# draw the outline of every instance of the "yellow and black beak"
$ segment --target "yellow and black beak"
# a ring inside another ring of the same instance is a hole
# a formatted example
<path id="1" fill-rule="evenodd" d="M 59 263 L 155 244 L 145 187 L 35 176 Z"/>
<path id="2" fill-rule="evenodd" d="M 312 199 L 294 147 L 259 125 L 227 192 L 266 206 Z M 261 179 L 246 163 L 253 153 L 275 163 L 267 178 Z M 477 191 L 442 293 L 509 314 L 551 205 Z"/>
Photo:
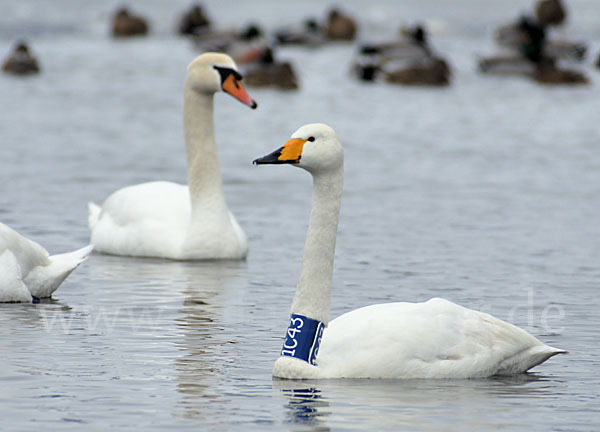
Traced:
<path id="1" fill-rule="evenodd" d="M 221 79 L 221 86 L 222 90 L 231 95 L 238 100 L 254 109 L 257 107 L 257 104 L 249 95 L 241 82 L 242 77 L 238 72 L 233 69 L 229 68 L 214 66 L 215 69 L 219 72 Z"/>
<path id="2" fill-rule="evenodd" d="M 307 140 L 295 138 L 287 141 L 282 147 L 267 155 L 254 160 L 253 164 L 257 165 L 264 164 L 296 164 L 300 162 L 303 147 Z"/>

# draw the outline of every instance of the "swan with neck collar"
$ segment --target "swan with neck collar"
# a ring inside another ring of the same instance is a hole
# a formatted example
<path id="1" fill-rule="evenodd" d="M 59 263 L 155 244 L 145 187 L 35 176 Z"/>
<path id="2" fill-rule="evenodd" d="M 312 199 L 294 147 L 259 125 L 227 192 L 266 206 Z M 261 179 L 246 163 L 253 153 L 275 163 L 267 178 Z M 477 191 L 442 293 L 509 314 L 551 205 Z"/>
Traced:
<path id="1" fill-rule="evenodd" d="M 284 145 L 269 155 L 255 160 L 254 164 L 291 164 L 306 170 L 313 176 L 313 200 L 300 275 L 291 309 L 292 316 L 281 355 L 274 364 L 273 377 L 288 379 L 365 378 L 474 378 L 523 373 L 554 355 L 565 351 L 547 346 L 525 331 L 490 315 L 465 308 L 443 299 L 435 298 L 423 303 L 390 303 L 367 306 L 344 314 L 330 322 L 329 317 L 334 254 L 344 172 L 342 147 L 333 130 L 325 124 L 309 124 L 298 129 Z M 307 340 L 299 343 L 303 331 L 314 327 L 315 320 L 323 323 L 326 330 L 313 332 Z M 311 351 L 306 357 L 308 362 L 292 356 L 299 346 L 307 346 Z M 310 363 L 311 355 L 316 355 L 314 364 Z"/>
<path id="2" fill-rule="evenodd" d="M 213 110 L 213 97 L 216 92 L 224 91 L 254 109 L 257 105 L 247 93 L 241 82 L 241 77 L 233 60 L 228 55 L 217 53 L 205 53 L 195 59 L 188 67 L 184 90 L 184 125 L 188 167 L 188 186 L 164 181 L 157 181 L 125 187 L 111 194 L 101 207 L 90 202 L 89 209 L 89 224 L 91 231 L 91 241 L 97 251 L 117 255 L 156 257 L 180 260 L 229 259 L 244 259 L 248 250 L 247 237 L 228 208 L 224 196 L 218 156 L 214 135 Z"/>

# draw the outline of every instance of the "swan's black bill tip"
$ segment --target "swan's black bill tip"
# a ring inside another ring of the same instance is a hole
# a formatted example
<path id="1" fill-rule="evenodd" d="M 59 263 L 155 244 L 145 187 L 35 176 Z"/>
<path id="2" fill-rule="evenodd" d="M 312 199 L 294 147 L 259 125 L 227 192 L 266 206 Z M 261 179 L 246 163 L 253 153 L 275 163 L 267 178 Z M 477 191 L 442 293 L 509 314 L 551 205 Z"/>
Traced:
<path id="1" fill-rule="evenodd" d="M 282 154 L 283 146 L 271 153 L 259 158 L 255 159 L 253 162 L 254 165 L 267 164 L 280 164 L 289 163 L 289 161 L 281 160 L 280 158 Z"/>
<path id="2" fill-rule="evenodd" d="M 254 165 L 270 164 L 274 163 L 270 161 L 265 159 L 265 157 L 255 159 L 252 163 Z"/>

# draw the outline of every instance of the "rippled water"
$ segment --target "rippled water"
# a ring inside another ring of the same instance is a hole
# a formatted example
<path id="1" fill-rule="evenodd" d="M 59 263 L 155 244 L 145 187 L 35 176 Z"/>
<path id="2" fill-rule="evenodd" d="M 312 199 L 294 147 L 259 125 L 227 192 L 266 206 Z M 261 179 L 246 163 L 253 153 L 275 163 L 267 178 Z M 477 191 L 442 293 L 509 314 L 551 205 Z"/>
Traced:
<path id="1" fill-rule="evenodd" d="M 280 55 L 293 61 L 301 76 L 301 91 L 294 93 L 249 89 L 260 106 L 255 112 L 224 95 L 216 95 L 216 128 L 228 203 L 250 238 L 250 254 L 246 262 L 185 263 L 94 255 L 61 285 L 53 300 L 34 305 L 0 305 L 0 410 L 6 430 L 58 429 L 241 430 L 287 429 L 292 430 L 599 430 L 599 329 L 600 247 L 599 73 L 588 63 L 581 66 L 594 81 L 586 88 L 544 88 L 525 80 L 482 77 L 475 70 L 475 55 L 492 52 L 491 29 L 525 9 L 530 2 L 499 2 L 483 10 L 475 0 L 461 0 L 450 10 L 442 0 L 425 2 L 378 2 L 362 13 L 366 31 L 392 34 L 399 22 L 427 16 L 437 18 L 434 44 L 450 58 L 454 70 L 453 85 L 447 89 L 419 89 L 360 84 L 347 76 L 353 47 L 339 44 L 318 50 L 286 49 Z M 135 6 L 153 20 L 155 31 L 151 38 L 118 42 L 106 38 L 106 20 L 116 1 L 82 8 L 75 0 L 15 2 L 1 1 L 0 51 L 7 52 L 16 33 L 28 33 L 45 73 L 29 80 L 0 76 L 2 103 L 0 121 L 0 220 L 57 253 L 81 247 L 88 241 L 86 201 L 100 201 L 121 186 L 156 179 L 185 182 L 186 168 L 181 118 L 182 83 L 187 63 L 197 54 L 189 43 L 171 35 L 173 19 L 189 2 L 140 2 Z M 310 179 L 306 173 L 286 167 L 252 167 L 249 161 L 280 146 L 299 125 L 317 120 L 335 127 L 346 150 L 346 177 L 334 278 L 332 316 L 366 304 L 396 300 L 421 301 L 438 295 L 522 326 L 547 343 L 569 350 L 571 354 L 554 358 L 529 375 L 507 379 L 452 381 L 366 381 L 284 382 L 271 380 L 271 366 L 279 351 L 298 272 L 310 204 Z M 254 8 L 230 1 L 207 6 L 226 25 L 242 24 L 259 15 L 265 25 L 294 23 L 309 9 L 320 14 L 326 6 L 314 1 L 289 5 L 273 1 L 253 2 Z M 572 16 L 567 32 L 592 42 L 600 38 L 595 1 L 570 1 Z M 355 0 L 346 7 L 358 14 L 364 6 Z"/>

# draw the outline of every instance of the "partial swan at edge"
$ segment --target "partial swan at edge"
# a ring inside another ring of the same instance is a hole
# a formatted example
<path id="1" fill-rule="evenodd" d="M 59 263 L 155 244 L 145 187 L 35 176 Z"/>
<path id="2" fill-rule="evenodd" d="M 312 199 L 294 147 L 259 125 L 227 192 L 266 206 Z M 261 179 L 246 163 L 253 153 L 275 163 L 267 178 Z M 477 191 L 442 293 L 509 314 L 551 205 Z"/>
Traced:
<path id="1" fill-rule="evenodd" d="M 48 252 L 39 244 L 21 235 L 3 223 L 0 223 L 0 302 L 30 302 L 36 299 L 49 297 L 75 268 L 86 259 L 94 248 L 90 245 L 72 252 L 50 256 Z"/>

